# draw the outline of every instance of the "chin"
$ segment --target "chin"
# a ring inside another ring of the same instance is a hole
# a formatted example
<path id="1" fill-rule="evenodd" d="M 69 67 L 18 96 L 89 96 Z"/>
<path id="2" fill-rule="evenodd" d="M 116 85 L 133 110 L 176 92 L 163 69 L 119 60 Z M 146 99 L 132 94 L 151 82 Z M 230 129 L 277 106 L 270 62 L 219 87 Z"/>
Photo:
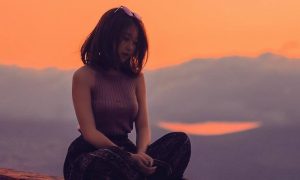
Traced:
<path id="1" fill-rule="evenodd" d="M 125 63 L 131 59 L 129 58 L 121 60 L 121 63 Z"/>

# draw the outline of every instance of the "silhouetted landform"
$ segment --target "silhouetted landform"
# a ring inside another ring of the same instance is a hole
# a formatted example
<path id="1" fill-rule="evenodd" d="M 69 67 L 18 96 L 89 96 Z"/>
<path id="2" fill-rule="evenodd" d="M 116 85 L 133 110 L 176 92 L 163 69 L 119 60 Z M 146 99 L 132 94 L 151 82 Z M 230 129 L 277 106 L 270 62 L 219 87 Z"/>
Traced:
<path id="1" fill-rule="evenodd" d="M 300 95 L 300 59 L 295 60 L 268 53 L 258 57 L 252 58 L 235 56 L 216 59 L 196 59 L 176 66 L 145 72 L 147 85 L 149 112 L 153 141 L 168 132 L 156 126 L 158 121 L 163 120 L 175 122 L 182 122 L 231 121 L 256 120 L 262 122 L 262 127 L 248 131 L 220 136 L 191 136 L 192 146 L 192 157 L 185 176 L 190 179 L 229 180 L 299 180 L 300 174 L 300 139 L 300 113 L 299 109 Z M 71 93 L 71 81 L 72 71 L 62 71 L 54 69 L 34 70 L 0 65 L 0 91 L 0 167 L 10 168 L 28 172 L 32 171 L 55 176 L 62 176 L 63 163 L 69 143 L 80 134 L 76 131 L 77 123 L 72 104 Z"/>
<path id="2" fill-rule="evenodd" d="M 62 180 L 65 178 L 61 177 L 49 176 L 37 173 L 29 172 L 18 171 L 16 170 L 10 169 L 0 168 L 0 180 Z"/>
<path id="3" fill-rule="evenodd" d="M 151 71 L 145 71 L 149 110 L 149 115 L 152 122 L 156 122 L 163 120 L 178 122 L 202 122 L 210 120 L 219 121 L 247 121 L 252 120 L 270 124 L 291 123 L 299 123 L 300 111 L 297 110 L 300 100 L 299 92 L 300 90 L 300 59 L 292 59 L 270 53 L 265 53 L 259 56 L 255 57 L 232 56 L 214 59 L 215 58 L 208 58 L 194 59 L 181 64 Z M 71 119 L 76 119 L 72 103 L 71 91 L 72 75 L 75 69 L 67 71 L 51 68 L 39 70 L 10 66 L 0 65 L 0 84 L 3 84 L 0 89 L 0 117 L 8 117 L 16 119 L 39 119 L 39 121 L 47 121 Z"/>

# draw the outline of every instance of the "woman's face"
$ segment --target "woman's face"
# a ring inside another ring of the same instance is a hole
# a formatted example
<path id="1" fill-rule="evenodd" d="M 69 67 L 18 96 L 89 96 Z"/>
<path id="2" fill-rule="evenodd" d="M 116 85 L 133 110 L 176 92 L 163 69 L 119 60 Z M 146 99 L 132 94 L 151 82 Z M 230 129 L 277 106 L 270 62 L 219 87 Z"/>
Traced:
<path id="1" fill-rule="evenodd" d="M 132 57 L 135 52 L 138 39 L 138 30 L 135 25 L 132 25 L 124 31 L 121 36 L 117 51 L 119 58 L 122 63 Z"/>

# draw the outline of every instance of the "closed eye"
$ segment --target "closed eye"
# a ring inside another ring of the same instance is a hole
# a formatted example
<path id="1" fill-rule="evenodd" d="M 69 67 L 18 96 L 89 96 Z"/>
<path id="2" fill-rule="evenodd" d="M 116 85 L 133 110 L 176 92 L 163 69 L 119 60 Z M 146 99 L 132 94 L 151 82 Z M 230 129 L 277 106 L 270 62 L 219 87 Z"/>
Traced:
<path id="1" fill-rule="evenodd" d="M 127 41 L 126 42 L 130 40 L 130 38 L 126 36 L 122 37 L 123 41 Z"/>

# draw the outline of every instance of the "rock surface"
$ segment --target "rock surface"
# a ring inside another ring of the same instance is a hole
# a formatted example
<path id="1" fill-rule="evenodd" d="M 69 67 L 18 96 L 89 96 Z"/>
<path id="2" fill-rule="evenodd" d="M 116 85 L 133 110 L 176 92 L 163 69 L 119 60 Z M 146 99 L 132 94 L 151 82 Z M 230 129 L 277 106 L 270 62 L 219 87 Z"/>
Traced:
<path id="1" fill-rule="evenodd" d="M 0 168 L 0 180 L 62 180 L 65 178 L 61 177 L 49 176 L 37 173 L 29 172 L 17 171 L 12 169 Z"/>

